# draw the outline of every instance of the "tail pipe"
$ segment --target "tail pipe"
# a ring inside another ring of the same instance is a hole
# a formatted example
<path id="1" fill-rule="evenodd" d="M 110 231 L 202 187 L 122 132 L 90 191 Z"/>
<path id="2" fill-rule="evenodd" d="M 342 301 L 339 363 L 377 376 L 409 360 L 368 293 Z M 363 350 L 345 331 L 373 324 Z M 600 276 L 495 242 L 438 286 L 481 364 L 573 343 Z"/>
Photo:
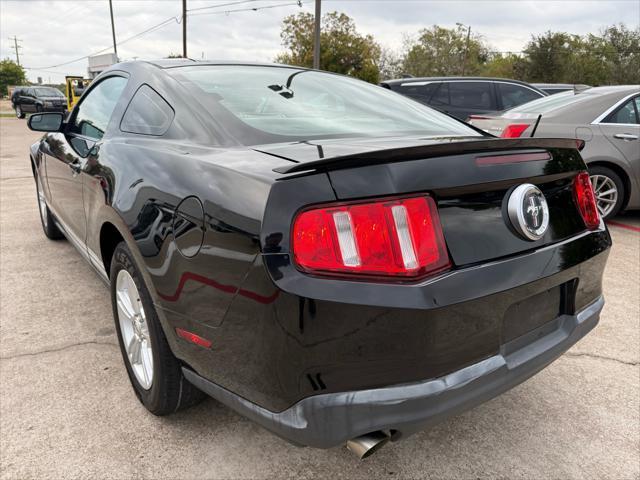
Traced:
<path id="1" fill-rule="evenodd" d="M 375 431 L 350 440 L 346 444 L 347 448 L 362 460 L 368 457 L 384 446 L 390 439 L 389 435 L 382 431 Z"/>

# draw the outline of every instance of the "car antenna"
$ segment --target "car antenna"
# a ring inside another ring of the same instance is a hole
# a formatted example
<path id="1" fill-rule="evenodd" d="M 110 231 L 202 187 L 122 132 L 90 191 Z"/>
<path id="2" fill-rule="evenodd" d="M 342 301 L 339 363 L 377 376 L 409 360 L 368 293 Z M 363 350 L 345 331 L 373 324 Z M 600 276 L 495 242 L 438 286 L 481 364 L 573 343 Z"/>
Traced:
<path id="1" fill-rule="evenodd" d="M 534 137 L 534 135 L 540 122 L 542 115 L 543 114 L 539 114 L 535 123 L 532 131 L 530 137 Z"/>

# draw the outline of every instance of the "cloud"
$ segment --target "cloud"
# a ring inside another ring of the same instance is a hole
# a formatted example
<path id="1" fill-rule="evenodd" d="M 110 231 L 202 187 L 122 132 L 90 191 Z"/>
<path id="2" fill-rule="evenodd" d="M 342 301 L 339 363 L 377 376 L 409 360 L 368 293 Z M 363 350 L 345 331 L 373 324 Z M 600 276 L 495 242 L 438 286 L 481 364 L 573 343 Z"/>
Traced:
<path id="1" fill-rule="evenodd" d="M 481 0 L 416 1 L 390 0 L 323 0 L 323 11 L 342 11 L 353 17 L 360 32 L 372 34 L 381 44 L 394 48 L 401 48 L 403 34 L 415 34 L 419 29 L 435 24 L 452 27 L 458 22 L 469 25 L 497 50 L 521 50 L 532 35 L 543 33 L 548 30 L 581 34 L 594 33 L 611 24 L 623 22 L 636 29 L 640 20 L 640 2 L 633 0 L 592 1 L 586 0 L 555 1 Z M 108 1 L 43 1 L 1 0 L 0 5 L 0 58 L 15 57 L 8 37 L 15 35 L 22 40 L 21 63 L 28 67 L 50 67 L 111 46 L 112 42 Z M 199 12 L 219 12 L 188 17 L 188 37 L 189 55 L 194 58 L 270 61 L 281 51 L 280 26 L 284 16 L 303 10 L 313 13 L 313 3 L 308 0 L 302 8 L 292 5 L 275 8 L 225 14 L 223 11 L 288 3 L 294 0 L 258 0 Z M 122 41 L 171 17 L 181 18 L 181 3 L 177 0 L 113 0 L 117 39 Z M 121 59 L 166 57 L 169 53 L 182 53 L 182 26 L 175 19 L 161 28 L 118 46 L 118 53 Z M 44 81 L 61 82 L 66 74 L 86 75 L 87 60 L 83 60 L 69 65 L 44 71 L 29 70 L 28 77 L 34 81 L 40 75 Z M 213 6 L 234 1 L 188 0 L 189 8 Z"/>

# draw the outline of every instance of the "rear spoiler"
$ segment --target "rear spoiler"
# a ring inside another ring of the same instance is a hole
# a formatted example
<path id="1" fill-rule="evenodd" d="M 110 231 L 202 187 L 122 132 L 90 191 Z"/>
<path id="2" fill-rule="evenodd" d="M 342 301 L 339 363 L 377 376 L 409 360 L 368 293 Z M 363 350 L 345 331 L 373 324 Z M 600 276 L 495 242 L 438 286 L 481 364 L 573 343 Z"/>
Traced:
<path id="1" fill-rule="evenodd" d="M 503 151 L 518 149 L 541 149 L 552 148 L 577 149 L 576 139 L 562 138 L 520 138 L 506 139 L 485 137 L 477 140 L 459 140 L 443 143 L 380 150 L 322 159 L 273 169 L 277 173 L 285 174 L 312 171 L 324 171 L 358 167 L 379 164 L 422 159 L 443 156 L 471 153 L 477 153 Z"/>

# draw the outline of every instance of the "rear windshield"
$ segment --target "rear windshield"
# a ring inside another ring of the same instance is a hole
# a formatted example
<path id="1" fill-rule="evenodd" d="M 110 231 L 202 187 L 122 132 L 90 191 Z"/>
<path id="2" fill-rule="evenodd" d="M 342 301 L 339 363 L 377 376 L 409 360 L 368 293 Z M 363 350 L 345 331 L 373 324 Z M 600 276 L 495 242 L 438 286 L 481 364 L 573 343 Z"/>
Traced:
<path id="1" fill-rule="evenodd" d="M 542 114 L 547 113 L 553 110 L 564 107 L 571 104 L 581 102 L 593 97 L 590 95 L 583 93 L 576 94 L 573 90 L 571 90 L 540 98 L 516 107 L 509 110 L 509 113 Z"/>
<path id="2" fill-rule="evenodd" d="M 223 128 L 245 145 L 336 137 L 417 135 L 426 136 L 480 136 L 476 131 L 457 121 L 432 109 L 387 89 L 348 77 L 287 67 L 249 66 L 203 66 L 170 68 L 168 72 L 190 89 L 207 109 L 213 110 L 213 117 L 222 124 Z"/>
<path id="3" fill-rule="evenodd" d="M 52 96 L 61 97 L 65 96 L 58 90 L 53 88 L 35 88 L 34 91 L 35 89 L 36 96 L 41 97 Z"/>

